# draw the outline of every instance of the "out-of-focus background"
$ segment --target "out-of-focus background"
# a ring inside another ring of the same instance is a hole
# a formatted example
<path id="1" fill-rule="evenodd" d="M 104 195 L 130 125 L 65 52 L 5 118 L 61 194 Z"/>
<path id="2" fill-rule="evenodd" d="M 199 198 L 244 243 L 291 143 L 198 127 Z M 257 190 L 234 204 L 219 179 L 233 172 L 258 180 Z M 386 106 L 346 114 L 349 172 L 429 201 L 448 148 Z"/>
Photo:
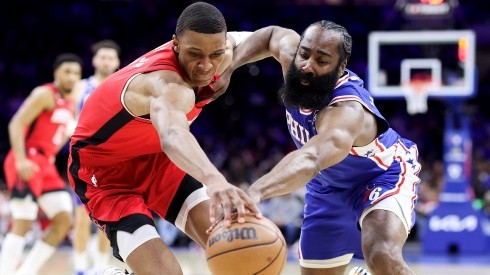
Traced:
<path id="1" fill-rule="evenodd" d="M 364 79 L 379 109 L 398 132 L 418 144 L 422 166 L 417 207 L 418 218 L 407 244 L 407 257 L 415 265 L 428 261 L 436 266 L 441 263 L 450 265 L 455 261 L 486 267 L 480 270 L 490 270 L 490 230 L 490 109 L 486 106 L 490 99 L 490 12 L 484 0 L 283 0 L 211 1 L 225 16 L 230 31 L 251 31 L 270 25 L 278 25 L 294 29 L 300 33 L 311 23 L 324 19 L 333 21 L 346 27 L 353 38 L 353 52 L 347 67 Z M 52 81 L 52 62 L 57 54 L 72 51 L 84 58 L 83 78 L 92 74 L 90 45 L 102 39 L 112 39 L 121 45 L 121 68 L 141 55 L 171 39 L 178 15 L 192 1 L 122 0 L 72 1 L 29 1 L 19 0 L 0 3 L 0 135 L 0 163 L 9 150 L 7 124 L 22 102 L 35 86 Z M 294 147 L 287 130 L 283 107 L 278 103 L 276 92 L 282 82 L 281 68 L 272 58 L 240 68 L 234 75 L 227 93 L 208 106 L 192 126 L 192 130 L 211 159 L 233 184 L 245 187 L 265 173 Z M 301 222 L 303 198 L 301 190 L 294 194 L 262 202 L 263 211 L 282 228 L 290 247 L 290 263 L 295 266 L 295 247 Z M 162 222 L 159 227 L 167 243 L 178 253 L 198 250 L 189 239 Z M 0 240 L 9 226 L 3 170 L 0 170 Z M 429 96 L 427 112 L 410 114 L 407 110 L 407 100 L 424 100 L 426 90 Z M 61 173 L 66 173 L 67 148 L 59 153 L 57 164 Z M 427 34 L 402 32 L 432 31 Z M 439 274 L 438 268 L 425 274 Z M 46 225 L 40 218 L 39 229 Z M 69 236 L 64 247 L 70 247 Z M 33 232 L 34 239 L 40 230 Z"/>

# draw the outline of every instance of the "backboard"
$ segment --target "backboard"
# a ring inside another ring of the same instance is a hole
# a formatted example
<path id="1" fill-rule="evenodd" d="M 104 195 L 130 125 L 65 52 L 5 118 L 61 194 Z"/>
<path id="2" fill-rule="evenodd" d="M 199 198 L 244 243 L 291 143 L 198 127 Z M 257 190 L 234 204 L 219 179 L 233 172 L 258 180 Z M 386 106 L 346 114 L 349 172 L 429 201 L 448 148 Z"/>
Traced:
<path id="1" fill-rule="evenodd" d="M 475 33 L 470 30 L 455 30 L 427 31 L 380 31 L 370 33 L 368 51 L 368 89 L 375 98 L 394 98 L 403 97 L 408 85 L 412 87 L 415 82 L 429 83 L 426 87 L 428 96 L 447 97 L 471 97 L 475 92 Z"/>

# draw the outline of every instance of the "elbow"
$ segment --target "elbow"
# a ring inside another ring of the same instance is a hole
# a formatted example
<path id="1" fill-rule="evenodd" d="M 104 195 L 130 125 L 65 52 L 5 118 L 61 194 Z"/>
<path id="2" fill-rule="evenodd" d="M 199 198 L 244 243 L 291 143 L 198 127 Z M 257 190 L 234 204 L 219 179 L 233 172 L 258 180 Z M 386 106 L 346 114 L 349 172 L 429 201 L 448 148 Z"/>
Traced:
<path id="1" fill-rule="evenodd" d="M 353 142 L 351 136 L 344 133 L 344 132 L 332 130 L 330 137 L 326 139 L 316 141 L 317 146 L 312 146 L 308 148 L 304 147 L 302 148 L 306 149 L 304 153 L 304 159 L 307 164 L 308 170 L 315 174 L 322 170 L 332 166 L 340 162 L 348 156 L 352 147 Z"/>
<path id="2" fill-rule="evenodd" d="M 333 134 L 328 142 L 329 145 L 328 148 L 331 148 L 330 156 L 328 161 L 333 165 L 341 161 L 347 157 L 352 148 L 354 142 L 352 136 L 342 131 L 337 131 L 337 133 L 331 133 Z"/>
<path id="3" fill-rule="evenodd" d="M 306 149 L 308 150 L 303 150 L 301 160 L 297 162 L 301 166 L 300 170 L 301 170 L 307 175 L 312 178 L 317 174 L 323 169 L 324 169 L 321 163 L 321 156 L 318 152 L 317 150 L 311 149 Z"/>

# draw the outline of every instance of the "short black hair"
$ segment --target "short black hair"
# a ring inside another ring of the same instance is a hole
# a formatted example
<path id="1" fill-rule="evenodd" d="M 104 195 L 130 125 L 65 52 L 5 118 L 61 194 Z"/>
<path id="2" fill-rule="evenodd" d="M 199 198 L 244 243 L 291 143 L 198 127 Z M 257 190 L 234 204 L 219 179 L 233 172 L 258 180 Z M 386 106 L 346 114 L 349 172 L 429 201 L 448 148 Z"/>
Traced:
<path id="1" fill-rule="evenodd" d="M 316 22 L 309 25 L 307 29 L 313 26 L 319 26 L 324 28 L 328 30 L 331 30 L 339 34 L 341 40 L 339 44 L 339 50 L 340 58 L 339 62 L 348 61 L 351 55 L 352 49 L 352 37 L 348 32 L 345 27 L 330 21 L 325 20 L 321 20 Z M 301 40 L 303 39 L 306 29 L 301 36 Z"/>
<path id="2" fill-rule="evenodd" d="M 214 6 L 210 4 L 203 2 L 197 2 L 192 4 L 185 8 L 179 17 L 177 23 L 175 33 L 177 37 L 181 36 L 185 30 L 189 30 L 194 31 L 199 33 L 212 34 L 226 32 L 227 30 L 226 22 L 221 12 Z"/>
<path id="3" fill-rule="evenodd" d="M 63 63 L 68 62 L 74 62 L 79 63 L 81 67 L 83 67 L 83 63 L 82 58 L 81 59 L 78 55 L 71 53 L 62 53 L 56 57 L 54 62 L 53 65 L 53 70 L 55 70 L 59 68 Z"/>
<path id="4" fill-rule="evenodd" d="M 96 55 L 99 50 L 103 48 L 107 48 L 116 50 L 117 54 L 119 55 L 121 50 L 119 45 L 114 41 L 112 40 L 106 39 L 95 43 L 91 46 L 91 48 L 93 55 Z"/>

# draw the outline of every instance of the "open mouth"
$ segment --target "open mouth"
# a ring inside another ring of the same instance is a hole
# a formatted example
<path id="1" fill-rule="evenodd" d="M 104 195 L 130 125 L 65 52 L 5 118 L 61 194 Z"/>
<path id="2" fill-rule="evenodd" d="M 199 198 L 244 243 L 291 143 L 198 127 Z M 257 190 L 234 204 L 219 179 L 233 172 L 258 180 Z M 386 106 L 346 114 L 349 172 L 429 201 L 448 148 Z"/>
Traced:
<path id="1" fill-rule="evenodd" d="M 302 85 L 306 86 L 310 85 L 310 81 L 309 81 L 305 79 L 301 79 L 300 82 Z"/>

